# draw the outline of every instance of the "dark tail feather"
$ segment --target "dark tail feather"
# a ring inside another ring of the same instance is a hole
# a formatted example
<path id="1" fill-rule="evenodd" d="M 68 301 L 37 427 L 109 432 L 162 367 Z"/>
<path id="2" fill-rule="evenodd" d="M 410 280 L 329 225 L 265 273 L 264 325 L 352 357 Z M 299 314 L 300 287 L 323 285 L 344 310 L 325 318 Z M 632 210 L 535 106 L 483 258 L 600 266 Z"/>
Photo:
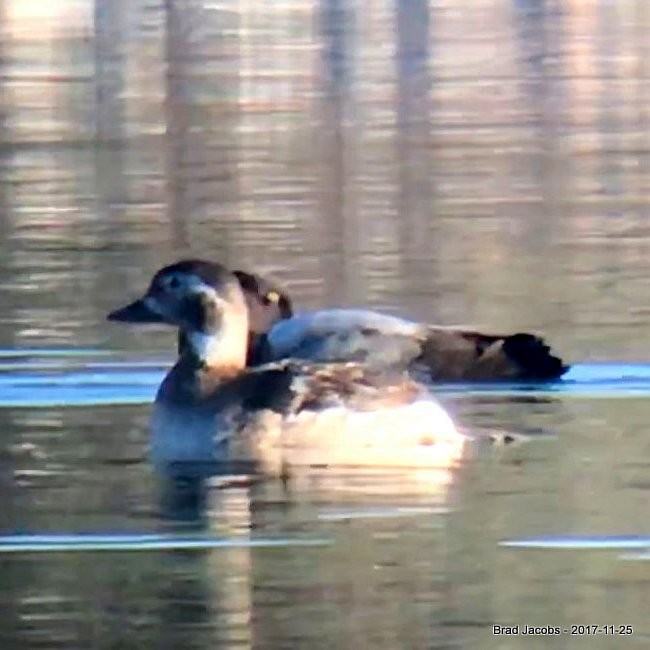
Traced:
<path id="1" fill-rule="evenodd" d="M 545 381 L 558 379 L 568 371 L 570 366 L 564 364 L 560 358 L 552 354 L 549 346 L 547 346 L 542 338 L 526 333 L 518 333 L 506 337 L 503 343 L 503 352 L 520 367 L 519 378 L 524 380 Z"/>

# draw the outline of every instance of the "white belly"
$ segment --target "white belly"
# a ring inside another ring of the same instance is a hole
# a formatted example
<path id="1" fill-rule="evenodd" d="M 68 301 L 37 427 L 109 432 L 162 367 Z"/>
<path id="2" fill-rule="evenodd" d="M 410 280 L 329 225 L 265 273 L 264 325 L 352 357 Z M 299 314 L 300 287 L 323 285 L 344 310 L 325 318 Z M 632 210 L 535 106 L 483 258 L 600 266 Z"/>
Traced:
<path id="1" fill-rule="evenodd" d="M 370 411 L 354 411 L 337 407 L 314 412 L 305 411 L 289 417 L 267 411 L 250 421 L 245 429 L 233 429 L 217 417 L 204 417 L 191 412 L 155 405 L 151 423 L 151 459 L 157 470 L 166 472 L 171 464 L 219 461 L 255 461 L 274 474 L 292 467 L 321 465 L 402 468 L 448 468 L 454 465 L 462 455 L 465 439 L 457 430 L 451 418 L 437 402 L 423 399 L 407 405 Z"/>

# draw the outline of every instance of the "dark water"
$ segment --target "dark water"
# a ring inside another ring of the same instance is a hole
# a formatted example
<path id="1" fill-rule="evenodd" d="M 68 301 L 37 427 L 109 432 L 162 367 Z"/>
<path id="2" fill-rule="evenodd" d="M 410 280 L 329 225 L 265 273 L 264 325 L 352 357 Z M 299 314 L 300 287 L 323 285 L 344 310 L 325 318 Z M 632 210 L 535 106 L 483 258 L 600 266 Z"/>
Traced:
<path id="1" fill-rule="evenodd" d="M 506 1 L 466 3 L 411 1 L 242 3 L 138 0 L 46 4 L 4 0 L 0 11 L 0 648 L 57 648 L 590 648 L 648 647 L 648 471 L 650 276 L 650 8 L 644 3 Z M 459 468 L 434 473 L 337 472 L 302 475 L 287 494 L 276 484 L 212 486 L 204 530 L 181 532 L 160 516 L 155 482 L 145 458 L 149 402 L 171 358 L 174 336 L 161 329 L 135 331 L 105 323 L 104 313 L 140 291 L 155 268 L 189 253 L 275 274 L 302 307 L 339 304 L 366 305 L 444 324 L 463 323 L 501 331 L 540 330 L 575 367 L 562 384 L 547 386 L 440 386 L 437 392 L 460 424 L 471 431 L 498 429 L 526 433 L 525 443 L 495 447 L 477 434 Z M 492 625 L 556 625 L 570 632 L 554 637 L 493 636 Z M 614 625 L 596 635 L 570 635 L 572 625 Z M 632 625 L 634 635 L 612 636 L 618 625 Z"/>

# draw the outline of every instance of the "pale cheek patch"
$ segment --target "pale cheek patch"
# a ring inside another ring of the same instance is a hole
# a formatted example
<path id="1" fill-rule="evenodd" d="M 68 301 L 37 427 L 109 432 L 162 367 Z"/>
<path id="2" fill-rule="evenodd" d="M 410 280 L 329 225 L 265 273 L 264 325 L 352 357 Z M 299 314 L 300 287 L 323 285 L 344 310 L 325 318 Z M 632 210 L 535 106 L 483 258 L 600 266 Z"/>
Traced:
<path id="1" fill-rule="evenodd" d="M 220 342 L 219 337 L 212 335 L 207 335 L 200 332 L 191 332 L 188 337 L 191 346 L 198 358 L 203 361 L 208 362 L 220 356 Z"/>
<path id="2" fill-rule="evenodd" d="M 201 329 L 207 333 L 212 333 L 218 331 L 221 323 L 221 313 L 216 304 L 215 301 L 202 295 L 201 299 L 202 315 Z"/>
<path id="3" fill-rule="evenodd" d="M 147 309 L 156 314 L 160 316 L 164 316 L 163 310 L 161 309 L 157 299 L 156 299 L 148 295 L 143 301 Z"/>
<path id="4" fill-rule="evenodd" d="M 177 310 L 181 326 L 190 331 L 199 332 L 206 334 L 217 334 L 221 324 L 221 315 L 225 308 L 222 301 L 213 289 L 203 284 L 193 284 L 192 290 L 183 295 L 175 309 Z"/>

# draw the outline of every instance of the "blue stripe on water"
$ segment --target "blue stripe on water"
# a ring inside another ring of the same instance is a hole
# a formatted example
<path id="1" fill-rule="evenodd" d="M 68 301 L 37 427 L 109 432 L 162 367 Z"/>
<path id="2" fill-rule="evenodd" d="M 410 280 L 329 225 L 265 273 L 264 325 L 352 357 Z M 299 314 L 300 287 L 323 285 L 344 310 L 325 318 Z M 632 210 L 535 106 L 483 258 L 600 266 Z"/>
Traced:
<path id="1" fill-rule="evenodd" d="M 587 550 L 615 550 L 630 549 L 643 550 L 650 549 L 650 537 L 646 536 L 568 536 L 564 537 L 547 537 L 513 540 L 505 540 L 498 543 L 501 547 L 532 549 Z"/>
<path id="2" fill-rule="evenodd" d="M 26 351 L 22 359 L 16 354 L 14 360 L 0 365 L 0 406 L 26 407 L 110 405 L 123 404 L 142 404 L 151 402 L 172 360 L 154 360 L 127 362 L 92 359 L 84 361 L 66 359 L 68 351 L 60 354 L 62 361 L 58 364 L 50 358 L 45 361 L 36 359 L 39 355 L 55 357 L 54 351 Z M 650 395 L 650 363 L 586 363 L 575 365 L 563 379 L 547 383 L 523 383 L 445 384 L 432 386 L 433 393 L 453 399 L 475 396 L 510 397 L 525 396 L 545 396 L 557 398 L 624 398 L 645 397 Z M 8 357 L 8 351 L 0 351 L 0 357 Z"/>
<path id="3" fill-rule="evenodd" d="M 90 357 L 99 356 L 112 356 L 114 353 L 110 351 L 94 348 L 0 348 L 0 358 L 18 358 L 41 357 L 56 357 L 60 358 L 73 357 L 82 357 L 86 356 Z"/>
<path id="4" fill-rule="evenodd" d="M 171 550 L 202 550 L 224 548 L 264 548 L 325 546 L 331 544 L 331 540 L 323 539 L 255 538 L 236 537 L 226 538 L 202 536 L 183 536 L 152 534 L 23 534 L 17 535 L 0 536 L 0 553 L 97 551 L 101 550 L 122 551 Z"/>
<path id="5" fill-rule="evenodd" d="M 557 381 L 545 383 L 522 382 L 518 383 L 452 384 L 436 386 L 434 392 L 452 396 L 456 394 L 464 396 L 471 395 L 513 396 L 522 395 L 545 395 L 557 397 L 609 398 L 624 397 L 637 397 L 650 395 L 650 363 L 609 363 L 587 363 L 574 365 L 564 377 Z"/>

